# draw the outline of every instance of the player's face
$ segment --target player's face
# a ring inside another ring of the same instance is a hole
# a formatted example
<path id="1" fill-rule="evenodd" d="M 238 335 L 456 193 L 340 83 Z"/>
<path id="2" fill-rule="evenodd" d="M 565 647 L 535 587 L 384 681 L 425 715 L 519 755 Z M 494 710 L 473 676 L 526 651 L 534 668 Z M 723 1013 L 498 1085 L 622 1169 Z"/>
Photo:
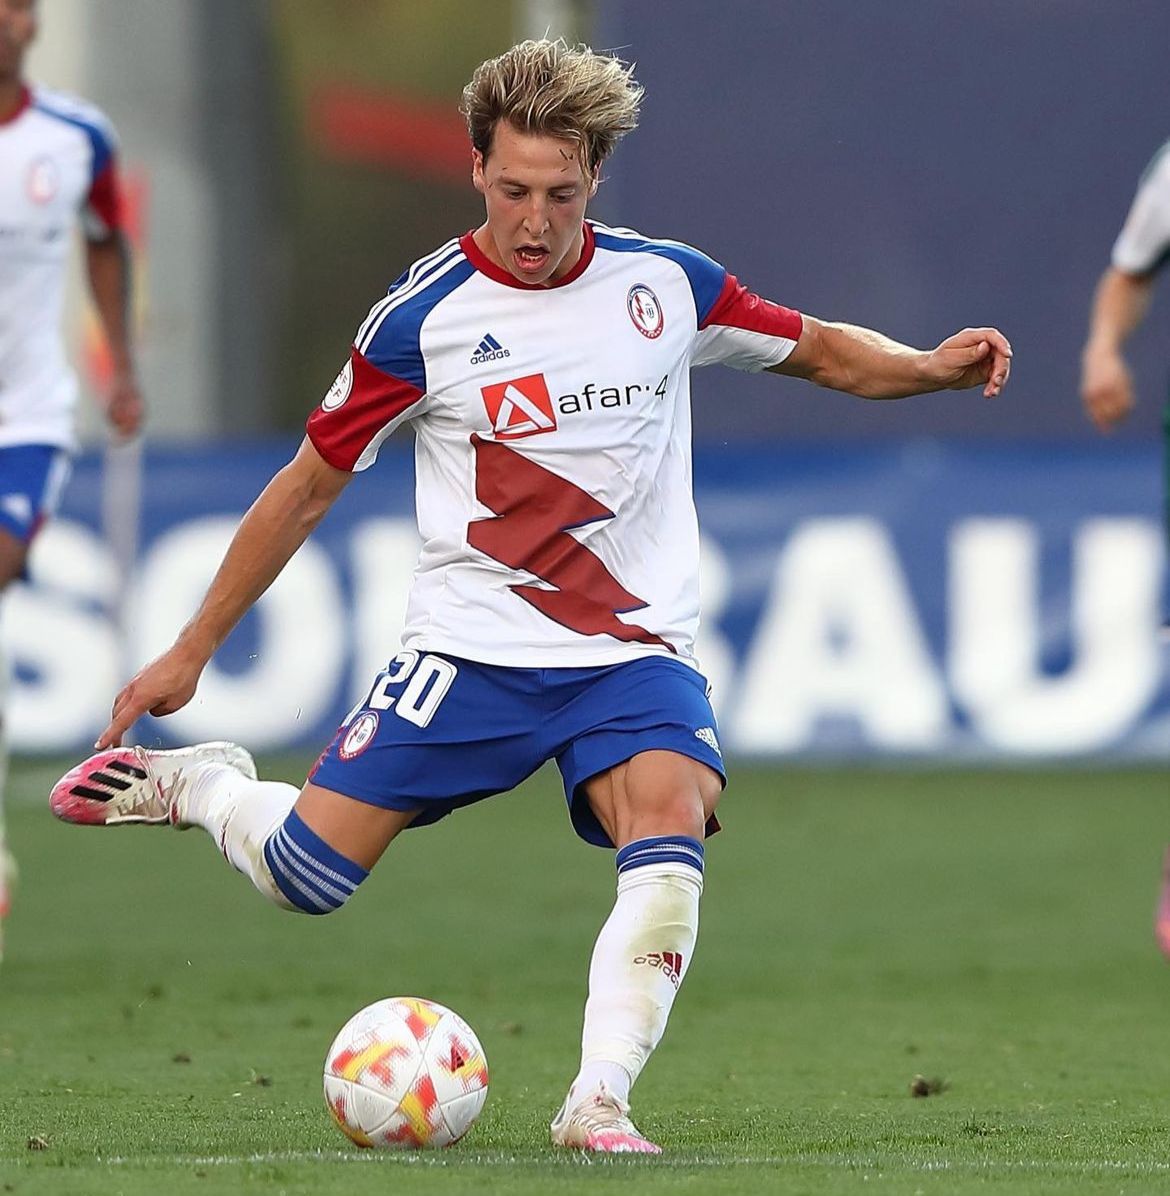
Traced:
<path id="1" fill-rule="evenodd" d="M 35 0 L 0 0 L 0 80 L 19 78 L 22 68 L 24 55 L 36 32 L 36 21 Z"/>
<path id="2" fill-rule="evenodd" d="M 491 260 L 528 285 L 541 285 L 556 281 L 571 270 L 581 255 L 583 244 L 582 222 L 588 200 L 596 190 L 597 177 L 586 175 L 575 143 L 545 134 L 523 133 L 503 120 L 496 126 L 488 158 L 473 150 L 473 183 L 485 197 L 487 221 L 475 234 L 477 244 Z"/>

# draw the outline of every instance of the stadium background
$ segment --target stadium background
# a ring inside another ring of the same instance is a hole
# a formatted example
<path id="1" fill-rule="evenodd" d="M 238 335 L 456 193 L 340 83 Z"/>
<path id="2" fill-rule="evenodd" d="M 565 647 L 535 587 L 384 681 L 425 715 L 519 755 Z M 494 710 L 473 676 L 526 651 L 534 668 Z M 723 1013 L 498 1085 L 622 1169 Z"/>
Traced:
<path id="1" fill-rule="evenodd" d="M 209 578 L 232 523 L 294 444 L 305 415 L 333 378 L 353 329 L 405 263 L 480 219 L 456 100 L 472 67 L 522 34 L 562 32 L 634 59 L 648 92 L 642 127 L 608 165 L 595 216 L 699 244 L 760 292 L 827 318 L 849 319 L 924 345 L 967 323 L 996 322 L 1018 351 L 1009 393 L 995 404 L 969 393 L 870 405 L 789 381 L 702 370 L 695 377 L 696 473 L 706 550 L 703 664 L 715 682 L 725 741 L 739 754 L 841 758 L 1164 760 L 1170 736 L 1170 651 L 1155 638 L 1163 586 L 1159 423 L 1170 358 L 1163 293 L 1131 352 L 1141 403 L 1128 428 L 1100 441 L 1080 414 L 1076 373 L 1089 299 L 1142 167 L 1167 135 L 1169 8 L 1152 0 L 1113 5 L 1105 37 L 1099 3 L 936 3 L 698 3 L 333 0 L 202 0 L 42 0 L 43 31 L 31 65 L 37 79 L 93 97 L 119 126 L 133 207 L 143 381 L 151 408 L 137 544 L 125 526 L 135 487 L 133 456 L 104 459 L 91 408 L 84 421 L 87 445 L 60 519 L 36 547 L 32 581 L 7 602 L 5 629 L 18 672 L 11 730 L 18 750 L 71 753 L 93 739 L 120 677 L 171 638 Z M 228 643 L 189 712 L 141 732 L 166 742 L 228 733 L 263 749 L 310 748 L 323 740 L 393 644 L 412 551 L 409 447 L 401 441 L 350 491 L 309 550 Z M 70 334 L 92 388 L 104 368 L 90 317 L 75 298 Z M 123 589 L 117 562 L 134 551 L 135 572 Z"/>

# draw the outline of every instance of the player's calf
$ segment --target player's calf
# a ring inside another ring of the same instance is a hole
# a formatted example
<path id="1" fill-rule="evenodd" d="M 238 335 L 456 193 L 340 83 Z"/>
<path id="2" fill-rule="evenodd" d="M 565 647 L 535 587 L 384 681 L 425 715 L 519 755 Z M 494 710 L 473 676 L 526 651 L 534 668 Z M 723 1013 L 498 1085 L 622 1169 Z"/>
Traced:
<path id="1" fill-rule="evenodd" d="M 699 903 L 703 885 L 703 844 L 687 835 L 651 836 L 630 843 L 617 853 L 618 882 L 616 903 L 598 937 L 591 961 L 583 1030 L 581 1067 L 550 1130 L 553 1144 L 593 1151 L 657 1153 L 658 1148 L 642 1137 L 628 1117 L 628 1092 L 664 1033 L 671 1008 L 690 963 L 697 936 Z"/>

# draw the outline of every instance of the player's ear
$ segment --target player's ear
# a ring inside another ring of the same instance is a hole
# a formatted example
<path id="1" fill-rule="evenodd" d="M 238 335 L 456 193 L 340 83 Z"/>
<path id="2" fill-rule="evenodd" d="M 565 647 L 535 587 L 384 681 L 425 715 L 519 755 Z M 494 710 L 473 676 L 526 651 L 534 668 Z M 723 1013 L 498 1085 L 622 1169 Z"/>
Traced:
<path id="1" fill-rule="evenodd" d="M 588 198 L 591 199 L 595 196 L 600 182 L 600 164 L 590 177 L 589 181 Z"/>
<path id="2" fill-rule="evenodd" d="M 480 150 L 472 148 L 472 180 L 474 188 L 482 194 L 486 194 L 486 185 L 484 177 L 484 156 Z"/>

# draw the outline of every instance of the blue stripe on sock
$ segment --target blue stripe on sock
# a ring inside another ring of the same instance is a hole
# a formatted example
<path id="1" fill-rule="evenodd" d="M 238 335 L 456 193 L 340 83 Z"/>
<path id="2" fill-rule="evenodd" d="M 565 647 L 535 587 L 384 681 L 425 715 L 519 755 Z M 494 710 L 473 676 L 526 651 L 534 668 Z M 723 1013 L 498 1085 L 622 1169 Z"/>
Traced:
<path id="1" fill-rule="evenodd" d="M 295 843 L 282 828 L 277 845 L 287 864 L 307 882 L 317 889 L 328 899 L 332 899 L 335 905 L 341 904 L 352 895 L 357 886 L 352 882 L 338 873 L 325 868 L 319 862 L 308 856 L 306 852 Z"/>
<path id="2" fill-rule="evenodd" d="M 702 874 L 704 867 L 704 848 L 702 842 L 688 836 L 656 836 L 637 840 L 620 849 L 616 856 L 617 871 L 619 875 L 630 870 L 652 864 L 668 862 L 688 865 Z"/>
<path id="3" fill-rule="evenodd" d="M 323 914 L 339 908 L 368 875 L 368 871 L 338 852 L 313 832 L 294 811 L 290 811 L 282 825 L 269 837 L 264 847 L 264 856 L 274 880 L 285 897 L 299 909 L 312 914 Z"/>
<path id="4" fill-rule="evenodd" d="M 291 849 L 291 845 L 283 830 L 278 830 L 270 841 L 273 859 L 281 874 L 321 912 L 329 912 L 339 907 L 349 894 L 341 894 L 339 890 L 321 884 L 313 871 L 307 868 L 297 860 Z"/>
<path id="5" fill-rule="evenodd" d="M 328 913 L 337 907 L 325 899 L 317 889 L 311 885 L 291 866 L 279 829 L 269 840 L 265 848 L 266 859 L 278 886 L 295 906 L 309 913 Z"/>

